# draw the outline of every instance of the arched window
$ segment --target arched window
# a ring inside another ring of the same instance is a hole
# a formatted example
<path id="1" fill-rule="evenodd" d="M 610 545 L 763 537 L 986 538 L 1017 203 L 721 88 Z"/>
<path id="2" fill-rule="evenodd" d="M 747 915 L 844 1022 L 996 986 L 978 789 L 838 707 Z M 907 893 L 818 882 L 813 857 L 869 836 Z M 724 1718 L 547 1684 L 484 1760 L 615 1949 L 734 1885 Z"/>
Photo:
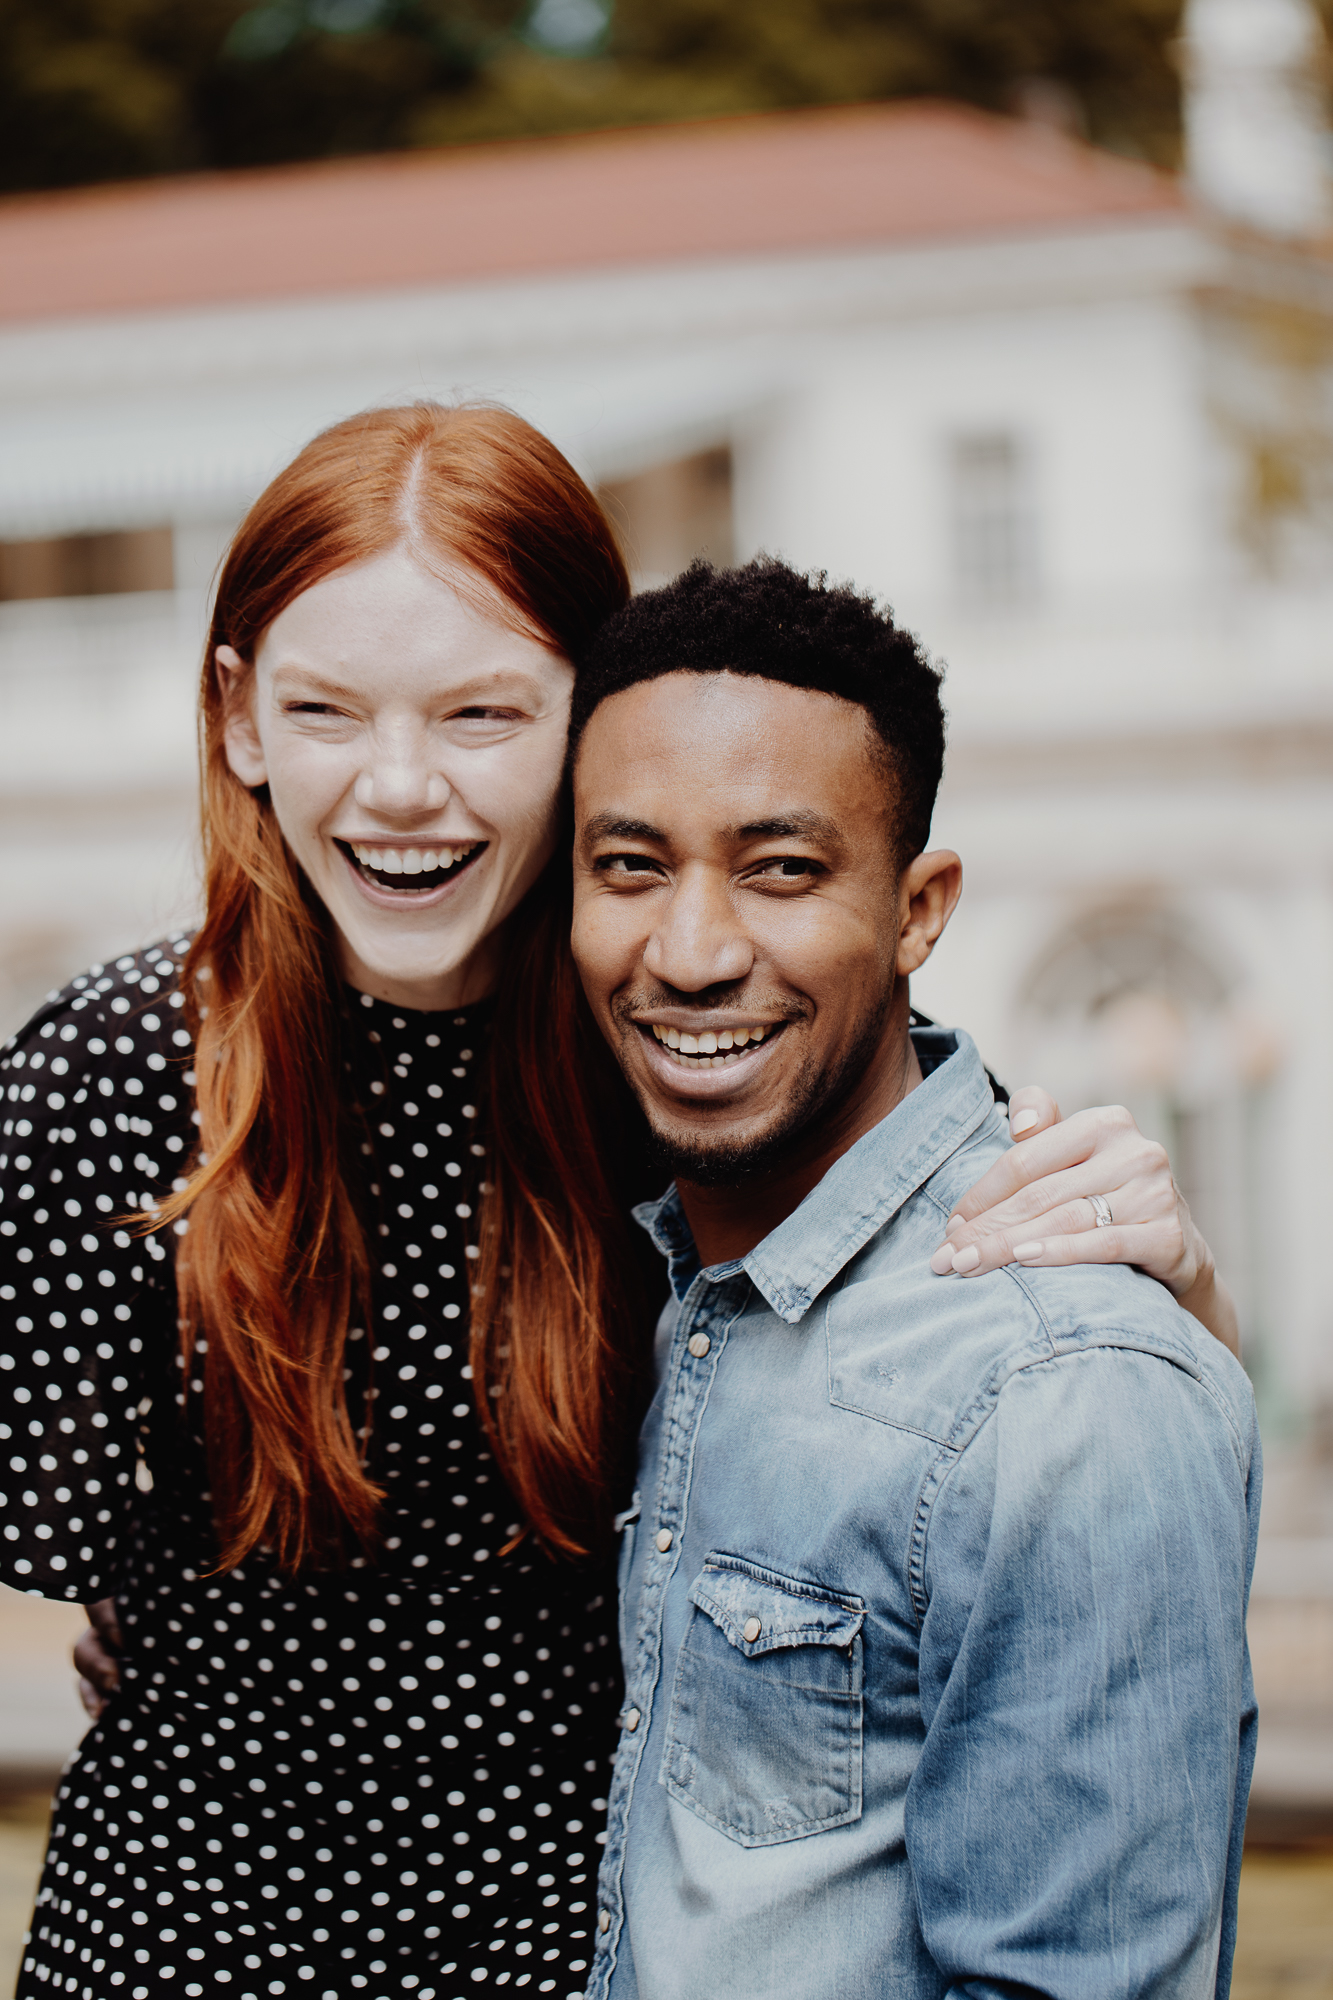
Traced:
<path id="1" fill-rule="evenodd" d="M 1124 1102 L 1145 1132 L 1166 1145 L 1178 1183 L 1236 1294 L 1246 1330 L 1254 1328 L 1254 1131 L 1260 1087 L 1273 1067 L 1277 1043 L 1245 1005 L 1240 978 L 1219 941 L 1178 906 L 1147 899 L 1092 908 L 1062 926 L 1035 958 L 1021 988 L 1019 1028 L 1024 1074 L 1048 1079 L 1066 1113 L 1097 1103 Z"/>

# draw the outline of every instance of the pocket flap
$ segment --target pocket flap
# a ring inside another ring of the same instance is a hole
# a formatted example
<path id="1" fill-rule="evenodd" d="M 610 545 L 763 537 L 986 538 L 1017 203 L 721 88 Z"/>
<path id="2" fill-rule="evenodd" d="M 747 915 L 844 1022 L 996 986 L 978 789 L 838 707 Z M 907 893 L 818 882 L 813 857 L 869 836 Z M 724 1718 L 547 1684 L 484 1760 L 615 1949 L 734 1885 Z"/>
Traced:
<path id="1" fill-rule="evenodd" d="M 816 1584 L 789 1579 L 732 1555 L 711 1553 L 690 1592 L 692 1602 L 712 1619 L 733 1646 L 750 1657 L 779 1648 L 808 1645 L 850 1647 L 864 1623 L 864 1600 Z"/>

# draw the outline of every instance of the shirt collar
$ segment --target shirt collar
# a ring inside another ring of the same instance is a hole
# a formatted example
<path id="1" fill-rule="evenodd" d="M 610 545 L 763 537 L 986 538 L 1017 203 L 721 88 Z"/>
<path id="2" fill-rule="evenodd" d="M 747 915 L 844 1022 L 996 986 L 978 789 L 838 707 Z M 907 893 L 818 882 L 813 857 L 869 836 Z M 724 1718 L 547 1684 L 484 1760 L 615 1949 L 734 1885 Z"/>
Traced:
<path id="1" fill-rule="evenodd" d="M 986 1119 L 995 1100 L 972 1039 L 960 1030 L 952 1033 L 953 1050 L 893 1111 L 836 1161 L 803 1202 L 742 1260 L 709 1269 L 708 1277 L 719 1281 L 743 1269 L 775 1313 L 789 1324 L 800 1320 L 819 1293 Z M 659 1202 L 640 1204 L 633 1213 L 668 1261 L 673 1291 L 680 1300 L 702 1267 L 674 1184 Z"/>

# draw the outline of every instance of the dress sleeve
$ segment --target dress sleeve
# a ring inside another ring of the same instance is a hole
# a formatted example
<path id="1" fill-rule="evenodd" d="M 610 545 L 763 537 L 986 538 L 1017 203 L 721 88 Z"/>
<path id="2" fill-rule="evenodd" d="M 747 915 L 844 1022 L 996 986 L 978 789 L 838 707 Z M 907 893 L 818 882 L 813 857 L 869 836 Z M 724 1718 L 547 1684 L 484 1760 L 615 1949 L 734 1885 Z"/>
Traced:
<path id="1" fill-rule="evenodd" d="M 127 1231 L 123 1217 L 164 1197 L 187 1163 L 195 1135 L 190 1038 L 182 1024 L 176 968 L 188 941 L 180 937 L 78 977 L 0 1051 L 0 1577 L 20 1591 L 87 1602 L 115 1591 L 148 1476 L 141 1468 L 143 1435 L 154 1400 L 178 1395 L 175 1289 L 171 1243 Z"/>
<path id="2" fill-rule="evenodd" d="M 1108 1347 L 1061 1355 L 1016 1373 L 939 1492 L 927 1540 L 928 1609 L 922 1625 L 920 1690 L 927 1737 L 908 1791 L 906 1838 L 927 1945 L 951 1994 L 992 2000 L 1039 1992 L 1056 2000 L 1121 2000 L 1127 1993 L 1200 1997 L 1227 1991 L 1235 1924 L 1235 1893 L 1256 1723 L 1244 1627 L 1260 1482 L 1257 1435 L 1240 1436 L 1204 1383 L 1155 1355 Z"/>

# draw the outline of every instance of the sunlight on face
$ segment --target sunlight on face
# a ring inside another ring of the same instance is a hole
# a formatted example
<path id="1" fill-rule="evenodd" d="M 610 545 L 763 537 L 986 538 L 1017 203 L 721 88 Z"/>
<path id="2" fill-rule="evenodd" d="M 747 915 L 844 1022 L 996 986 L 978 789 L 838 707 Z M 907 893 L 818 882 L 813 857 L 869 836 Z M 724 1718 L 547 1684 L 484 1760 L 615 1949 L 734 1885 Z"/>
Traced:
<path id="1" fill-rule="evenodd" d="M 230 647 L 219 648 L 217 664 L 232 684 L 233 710 L 226 737 L 230 766 L 247 786 L 268 785 L 280 830 L 336 925 L 344 976 L 379 997 L 412 1008 L 448 1008 L 479 998 L 493 984 L 499 960 L 498 930 L 550 858 L 574 671 L 556 652 L 505 622 L 507 608 L 472 576 L 465 597 L 399 548 L 334 574 L 305 591 L 267 628 L 250 675 Z"/>

